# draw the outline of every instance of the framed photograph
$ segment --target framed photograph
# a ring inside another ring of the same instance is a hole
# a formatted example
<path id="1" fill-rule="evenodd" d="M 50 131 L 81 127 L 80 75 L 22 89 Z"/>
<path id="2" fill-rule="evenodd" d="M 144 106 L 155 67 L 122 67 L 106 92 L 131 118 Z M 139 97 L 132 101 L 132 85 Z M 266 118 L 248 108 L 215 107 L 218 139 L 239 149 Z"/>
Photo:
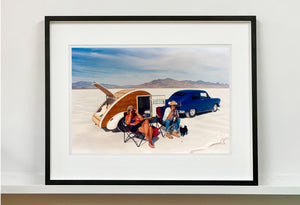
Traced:
<path id="1" fill-rule="evenodd" d="M 46 16 L 45 21 L 46 99 L 46 185 L 216 185 L 258 185 L 257 154 L 256 61 L 256 16 Z"/>

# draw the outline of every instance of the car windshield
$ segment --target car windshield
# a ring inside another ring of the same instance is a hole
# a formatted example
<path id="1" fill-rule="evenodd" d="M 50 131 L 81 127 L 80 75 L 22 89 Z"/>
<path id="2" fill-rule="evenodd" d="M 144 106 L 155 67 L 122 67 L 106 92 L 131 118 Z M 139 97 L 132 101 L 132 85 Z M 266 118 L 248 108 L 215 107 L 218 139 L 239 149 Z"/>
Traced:
<path id="1" fill-rule="evenodd" d="M 187 93 L 183 92 L 177 92 L 172 95 L 173 96 L 180 96 L 181 97 L 185 95 Z"/>

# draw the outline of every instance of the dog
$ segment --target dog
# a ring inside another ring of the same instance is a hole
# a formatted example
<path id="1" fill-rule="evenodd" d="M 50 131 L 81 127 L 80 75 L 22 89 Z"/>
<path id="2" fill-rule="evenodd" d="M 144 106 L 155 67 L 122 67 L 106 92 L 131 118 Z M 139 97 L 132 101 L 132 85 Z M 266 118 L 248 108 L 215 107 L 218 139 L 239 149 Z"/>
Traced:
<path id="1" fill-rule="evenodd" d="M 184 136 L 188 134 L 188 129 L 186 125 L 184 127 L 180 127 L 180 132 L 181 136 Z"/>

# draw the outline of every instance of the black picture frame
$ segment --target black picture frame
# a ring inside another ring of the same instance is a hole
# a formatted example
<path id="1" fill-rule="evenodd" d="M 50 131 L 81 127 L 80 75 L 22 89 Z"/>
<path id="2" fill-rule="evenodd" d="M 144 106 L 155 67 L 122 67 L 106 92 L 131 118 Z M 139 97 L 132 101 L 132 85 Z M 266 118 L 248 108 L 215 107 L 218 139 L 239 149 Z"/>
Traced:
<path id="1" fill-rule="evenodd" d="M 48 185 L 221 185 L 253 186 L 258 185 L 258 164 L 257 141 L 257 81 L 256 77 L 257 73 L 257 66 L 256 35 L 256 16 L 46 16 L 45 19 L 45 103 L 45 179 L 45 184 Z M 251 67 L 252 81 L 252 122 L 253 134 L 252 139 L 253 179 L 251 180 L 240 180 L 242 181 L 232 180 L 221 181 L 219 180 L 203 180 L 199 181 L 191 180 L 52 180 L 50 177 L 51 170 L 50 161 L 50 125 L 51 112 L 50 109 L 50 54 L 50 22 L 67 21 L 65 22 L 79 21 L 85 22 L 86 21 L 117 21 L 121 22 L 132 21 L 139 21 L 143 22 L 152 21 L 158 22 L 165 21 L 179 21 L 183 22 L 188 21 L 205 21 L 212 22 L 210 21 L 227 22 L 251 22 L 251 61 L 252 69 Z"/>

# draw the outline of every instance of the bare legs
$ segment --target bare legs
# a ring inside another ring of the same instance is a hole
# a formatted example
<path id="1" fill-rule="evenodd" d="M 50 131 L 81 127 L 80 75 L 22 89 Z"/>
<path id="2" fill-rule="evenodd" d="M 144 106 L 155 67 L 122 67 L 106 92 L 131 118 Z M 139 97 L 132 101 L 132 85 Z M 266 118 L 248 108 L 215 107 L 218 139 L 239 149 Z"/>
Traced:
<path id="1" fill-rule="evenodd" d="M 153 128 L 150 125 L 148 120 L 145 120 L 142 125 L 138 128 L 138 131 L 145 134 L 146 141 L 147 139 L 149 142 L 149 146 L 152 148 L 154 148 L 154 145 L 152 143 L 153 132 Z"/>

